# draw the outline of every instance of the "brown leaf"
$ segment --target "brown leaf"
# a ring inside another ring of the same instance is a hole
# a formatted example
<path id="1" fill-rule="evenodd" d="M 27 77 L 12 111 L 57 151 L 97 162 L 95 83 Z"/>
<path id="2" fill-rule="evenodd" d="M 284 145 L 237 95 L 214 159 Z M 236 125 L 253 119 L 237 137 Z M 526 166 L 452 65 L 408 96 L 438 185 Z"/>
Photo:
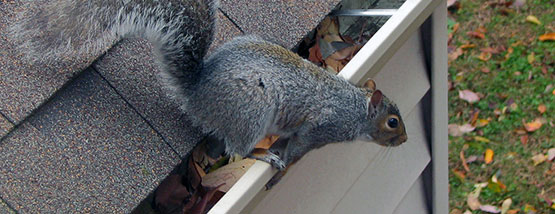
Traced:
<path id="1" fill-rule="evenodd" d="M 464 180 L 466 176 L 464 172 L 456 169 L 452 169 L 453 174 L 461 180 Z"/>
<path id="2" fill-rule="evenodd" d="M 555 41 L 555 33 L 547 33 L 545 34 L 541 35 L 537 38 L 541 41 Z"/>
<path id="3" fill-rule="evenodd" d="M 451 51 L 448 53 L 448 57 L 449 61 L 451 61 L 456 60 L 459 56 L 463 54 L 463 49 L 461 48 L 457 48 L 453 51 Z"/>
<path id="4" fill-rule="evenodd" d="M 223 192 L 227 192 L 251 166 L 255 163 L 255 159 L 243 159 L 243 160 L 231 163 L 224 166 L 214 171 L 209 173 L 203 177 L 202 182 L 202 186 L 207 187 L 215 187 L 225 184 L 218 189 Z"/>
<path id="5" fill-rule="evenodd" d="M 476 128 L 474 127 L 473 127 L 469 124 L 460 125 L 454 124 L 449 124 L 448 127 L 448 131 L 449 135 L 454 136 L 461 136 L 465 133 L 467 133 L 472 131 Z"/>
<path id="6" fill-rule="evenodd" d="M 459 90 L 459 98 L 460 98 L 470 103 L 474 103 L 480 100 L 480 97 L 475 93 L 469 90 Z"/>
<path id="7" fill-rule="evenodd" d="M 470 172 L 470 170 L 466 162 L 466 160 L 464 155 L 464 151 L 468 146 L 466 143 L 461 150 L 459 154 L 463 167 L 464 168 L 466 172 Z"/>
<path id="8" fill-rule="evenodd" d="M 486 67 L 483 67 L 481 70 L 481 72 L 485 73 L 489 73 L 490 71 L 490 69 Z"/>
<path id="9" fill-rule="evenodd" d="M 527 145 L 527 144 L 529 137 L 526 133 L 525 135 L 520 136 L 520 138 L 521 144 L 526 145 Z"/>
<path id="10" fill-rule="evenodd" d="M 492 54 L 488 52 L 481 52 L 479 56 L 477 57 L 481 60 L 484 61 L 488 61 L 490 58 L 491 60 Z"/>
<path id="11" fill-rule="evenodd" d="M 493 54 L 497 54 L 500 53 L 500 49 L 498 48 L 487 47 L 485 48 L 481 48 L 480 51 L 489 53 Z"/>
<path id="12" fill-rule="evenodd" d="M 316 64 L 323 64 L 324 61 L 323 61 L 320 49 L 317 41 L 314 46 L 309 49 L 309 58 L 308 56 L 309 61 L 310 61 Z"/>
<path id="13" fill-rule="evenodd" d="M 474 44 L 464 44 L 458 47 L 462 49 L 474 48 L 476 45 Z"/>
<path id="14" fill-rule="evenodd" d="M 187 189 L 185 185 L 182 184 L 182 176 L 177 174 L 172 174 L 163 180 L 158 187 L 155 192 L 155 202 L 156 208 L 162 211 L 168 211 L 176 208 L 180 206 L 184 203 L 186 199 L 192 195 Z"/>
<path id="15" fill-rule="evenodd" d="M 262 140 L 258 142 L 255 146 L 255 149 L 263 149 L 267 150 L 278 140 L 279 136 L 275 135 L 270 135 L 268 136 L 267 136 Z"/>
<path id="16" fill-rule="evenodd" d="M 480 32 L 472 31 L 471 31 L 467 32 L 467 34 L 468 36 L 480 39 L 484 39 L 485 38 L 485 34 Z"/>

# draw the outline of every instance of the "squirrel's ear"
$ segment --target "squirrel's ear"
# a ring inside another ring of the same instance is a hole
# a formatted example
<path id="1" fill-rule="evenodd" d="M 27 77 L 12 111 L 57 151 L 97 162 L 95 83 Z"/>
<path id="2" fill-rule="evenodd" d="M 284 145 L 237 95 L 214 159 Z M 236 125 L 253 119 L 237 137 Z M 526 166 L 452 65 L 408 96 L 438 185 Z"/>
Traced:
<path id="1" fill-rule="evenodd" d="M 364 84 L 363 86 L 372 90 L 373 91 L 377 90 L 376 89 L 376 84 L 372 79 L 368 79 Z"/>
<path id="2" fill-rule="evenodd" d="M 379 90 L 375 90 L 371 98 L 371 104 L 375 106 L 376 106 L 382 101 L 383 95 L 381 91 Z"/>

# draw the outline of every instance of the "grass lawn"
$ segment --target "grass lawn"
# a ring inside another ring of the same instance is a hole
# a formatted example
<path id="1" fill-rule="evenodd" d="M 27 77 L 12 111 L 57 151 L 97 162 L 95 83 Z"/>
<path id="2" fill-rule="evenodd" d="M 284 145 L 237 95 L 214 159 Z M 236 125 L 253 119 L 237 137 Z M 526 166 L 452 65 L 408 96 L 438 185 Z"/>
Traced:
<path id="1" fill-rule="evenodd" d="M 458 6 L 450 7 L 449 30 L 452 36 L 450 41 L 449 80 L 451 88 L 449 92 L 449 124 L 454 124 L 449 139 L 449 184 L 451 213 L 463 213 L 468 210 L 473 213 L 487 213 L 480 210 L 479 205 L 491 205 L 500 209 L 504 201 L 510 198 L 512 202 L 507 213 L 555 213 L 555 179 L 555 162 L 546 160 L 549 149 L 555 148 L 555 41 L 550 40 L 540 41 L 541 35 L 555 32 L 555 2 L 551 0 L 515 0 L 512 5 L 502 3 L 514 0 L 458 0 Z M 471 103 L 459 97 L 461 90 L 468 90 L 478 95 L 479 101 Z M 476 129 L 457 129 L 457 125 L 465 125 Z M 493 154 L 491 161 L 485 154 Z M 456 134 L 456 130 L 465 132 Z M 473 190 L 477 197 L 472 197 Z M 528 124 L 528 131 L 524 124 Z"/>

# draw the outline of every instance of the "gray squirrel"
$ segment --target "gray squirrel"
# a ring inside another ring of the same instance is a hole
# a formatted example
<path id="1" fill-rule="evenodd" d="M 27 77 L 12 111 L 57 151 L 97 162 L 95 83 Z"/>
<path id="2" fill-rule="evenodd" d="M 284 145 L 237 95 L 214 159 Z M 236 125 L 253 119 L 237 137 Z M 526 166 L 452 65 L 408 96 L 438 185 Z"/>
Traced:
<path id="1" fill-rule="evenodd" d="M 258 142 L 269 134 L 278 135 L 287 142 L 278 150 L 270 150 L 256 157 L 269 163 L 281 171 L 311 150 L 331 143 L 349 141 L 357 139 L 372 140 L 383 146 L 397 146 L 408 140 L 398 107 L 379 91 L 371 80 L 364 87 L 356 87 L 342 78 L 327 72 L 283 47 L 254 36 L 241 36 L 219 47 L 209 56 L 205 56 L 212 40 L 216 21 L 215 14 L 218 3 L 212 0 L 164 0 L 152 1 L 130 0 L 86 0 L 55 0 L 44 2 L 44 6 L 26 19 L 20 19 L 11 32 L 14 38 L 20 38 L 21 49 L 28 58 L 47 62 L 72 57 L 81 57 L 95 53 L 104 52 L 121 39 L 131 37 L 143 37 L 153 44 L 157 62 L 162 68 L 161 79 L 169 94 L 196 125 L 224 142 L 227 154 L 249 156 Z"/>

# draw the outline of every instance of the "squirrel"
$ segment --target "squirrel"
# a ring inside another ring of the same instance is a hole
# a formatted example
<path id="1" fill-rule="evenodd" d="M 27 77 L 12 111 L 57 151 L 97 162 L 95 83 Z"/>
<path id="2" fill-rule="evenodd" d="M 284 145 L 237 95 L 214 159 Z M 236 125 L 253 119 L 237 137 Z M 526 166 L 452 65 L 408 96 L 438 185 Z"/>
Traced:
<path id="1" fill-rule="evenodd" d="M 278 135 L 287 141 L 278 151 L 270 149 L 256 158 L 267 162 L 281 171 L 311 150 L 330 143 L 351 141 L 361 139 L 385 146 L 397 146 L 408 140 L 402 118 L 396 105 L 379 90 L 375 90 L 375 84 L 371 79 L 363 87 L 358 87 L 341 78 L 324 70 L 283 47 L 253 35 L 240 36 L 216 49 L 212 54 L 206 56 L 215 31 L 218 2 L 214 0 L 166 0 L 152 1 L 130 0 L 119 1 L 113 0 L 102 1 L 88 0 L 55 0 L 43 2 L 40 9 L 17 20 L 10 33 L 15 38 L 20 38 L 22 52 L 30 59 L 42 61 L 51 61 L 83 56 L 106 51 L 122 39 L 132 37 L 145 38 L 153 44 L 156 61 L 161 67 L 161 80 L 170 95 L 195 125 L 201 127 L 204 133 L 211 134 L 224 142 L 226 154 L 249 156 L 257 143 L 267 135 Z"/>

